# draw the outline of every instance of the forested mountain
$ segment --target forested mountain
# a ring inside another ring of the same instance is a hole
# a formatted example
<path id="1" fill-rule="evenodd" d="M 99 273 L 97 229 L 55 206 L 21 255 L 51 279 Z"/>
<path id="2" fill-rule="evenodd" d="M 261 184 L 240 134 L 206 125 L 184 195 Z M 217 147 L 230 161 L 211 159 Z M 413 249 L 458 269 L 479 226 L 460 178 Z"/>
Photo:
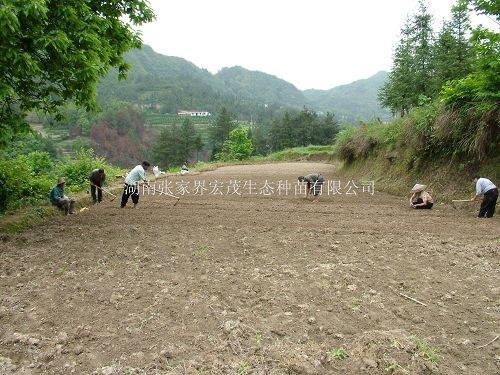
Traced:
<path id="1" fill-rule="evenodd" d="M 340 122 L 358 122 L 376 117 L 387 118 L 389 113 L 377 104 L 377 90 L 383 83 L 387 73 L 381 72 L 373 77 L 328 90 L 309 90 L 302 92 L 290 83 L 271 75 L 261 72 L 248 70 L 242 67 L 224 68 L 215 75 L 204 69 L 199 68 L 185 59 L 158 54 L 147 45 L 140 50 L 133 50 L 126 55 L 125 59 L 132 67 L 126 80 L 118 81 L 116 72 L 111 73 L 101 81 L 98 89 L 99 101 L 104 102 L 120 100 L 151 107 L 162 113 L 175 113 L 180 109 L 208 111 L 214 113 L 225 107 L 242 119 L 268 120 L 287 110 L 307 108 L 318 111 L 333 113 Z"/>
<path id="2" fill-rule="evenodd" d="M 235 67 L 221 69 L 215 76 L 223 81 L 227 89 L 235 96 L 247 99 L 253 99 L 259 103 L 270 104 L 277 104 L 289 108 L 302 109 L 304 105 L 312 104 L 307 99 L 300 90 L 290 83 L 271 75 L 257 71 L 250 71 L 239 66 Z"/>
<path id="3" fill-rule="evenodd" d="M 126 54 L 125 59 L 132 67 L 126 80 L 118 81 L 116 70 L 101 80 L 98 90 L 98 97 L 100 102 L 107 102 L 113 100 L 121 100 L 144 105 L 159 106 L 159 110 L 166 113 L 174 113 L 179 109 L 199 109 L 214 110 L 223 99 L 227 91 L 223 83 L 208 71 L 197 67 L 188 61 L 178 57 L 166 56 L 155 53 L 149 46 L 145 46 L 140 50 L 136 49 Z"/>
<path id="4" fill-rule="evenodd" d="M 342 122 L 356 123 L 360 121 L 378 118 L 385 121 L 393 117 L 389 110 L 381 107 L 377 98 L 377 93 L 379 89 L 384 83 L 388 76 L 388 72 L 381 71 L 369 78 L 356 81 L 350 84 L 336 87 L 329 90 L 306 90 L 303 92 L 306 98 L 322 111 L 328 111 L 334 113 L 337 119 Z"/>

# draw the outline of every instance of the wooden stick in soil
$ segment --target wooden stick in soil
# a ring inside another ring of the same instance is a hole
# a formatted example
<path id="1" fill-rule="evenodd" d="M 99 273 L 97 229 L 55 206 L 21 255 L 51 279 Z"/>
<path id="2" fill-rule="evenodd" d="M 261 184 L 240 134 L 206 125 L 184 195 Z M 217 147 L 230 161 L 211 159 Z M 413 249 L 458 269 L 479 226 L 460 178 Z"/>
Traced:
<path id="1" fill-rule="evenodd" d="M 497 340 L 500 336 L 498 334 L 496 337 L 487 343 L 483 345 L 477 347 L 477 349 L 483 348 L 487 346 Z"/>
<path id="2" fill-rule="evenodd" d="M 426 304 L 415 299 L 402 293 L 400 293 L 398 294 L 412 301 L 424 306 L 428 306 Z"/>

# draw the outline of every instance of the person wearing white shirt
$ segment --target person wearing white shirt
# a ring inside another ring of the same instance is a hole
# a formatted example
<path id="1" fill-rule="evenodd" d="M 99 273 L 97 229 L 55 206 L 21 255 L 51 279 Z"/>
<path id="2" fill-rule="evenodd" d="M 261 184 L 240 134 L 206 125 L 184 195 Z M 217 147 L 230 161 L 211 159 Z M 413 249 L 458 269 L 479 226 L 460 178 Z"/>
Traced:
<path id="1" fill-rule="evenodd" d="M 483 197 L 478 216 L 480 218 L 486 217 L 489 218 L 493 217 L 499 193 L 498 194 L 498 189 L 490 179 L 484 178 L 479 177 L 479 175 L 473 175 L 471 179 L 472 179 L 476 186 L 476 191 L 475 196 L 471 198 L 471 202 L 480 199 L 481 195 Z"/>
<path id="2" fill-rule="evenodd" d="M 150 163 L 144 160 L 141 165 L 138 165 L 131 170 L 127 175 L 124 182 L 124 190 L 122 195 L 121 204 L 121 208 L 125 207 L 128 201 L 129 197 L 131 197 L 135 208 L 136 208 L 139 201 L 139 195 L 138 182 L 143 181 L 148 188 L 149 185 L 146 179 L 146 170 L 150 167 Z"/>

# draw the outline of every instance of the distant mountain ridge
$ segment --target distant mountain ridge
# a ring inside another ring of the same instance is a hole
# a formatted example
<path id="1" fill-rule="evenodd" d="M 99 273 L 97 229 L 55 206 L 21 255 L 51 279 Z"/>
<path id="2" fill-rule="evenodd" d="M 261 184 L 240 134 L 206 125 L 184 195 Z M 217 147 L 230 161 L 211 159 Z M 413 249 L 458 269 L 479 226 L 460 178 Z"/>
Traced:
<path id="1" fill-rule="evenodd" d="M 158 111 L 166 113 L 175 113 L 179 109 L 204 110 L 215 113 L 223 106 L 243 119 L 265 120 L 273 118 L 277 113 L 289 110 L 300 110 L 306 107 L 317 111 L 333 113 L 340 122 L 354 122 L 365 121 L 377 117 L 385 119 L 391 115 L 377 104 L 377 91 L 387 76 L 387 72 L 380 72 L 372 77 L 328 90 L 310 90 L 300 91 L 293 84 L 269 74 L 257 71 L 251 71 L 239 66 L 221 69 L 218 73 L 213 74 L 182 58 L 158 54 L 146 45 L 140 50 L 132 50 L 126 54 L 125 59 L 132 67 L 126 80 L 118 81 L 116 71 L 112 72 L 101 80 L 98 89 L 98 99 L 102 102 L 121 100 L 153 108 Z"/>
<path id="2" fill-rule="evenodd" d="M 316 90 L 312 89 L 303 91 L 304 95 L 313 103 L 324 110 L 328 109 L 331 112 L 340 120 L 353 121 L 364 121 L 376 118 L 383 120 L 391 119 L 392 115 L 389 110 L 380 106 L 377 97 L 378 90 L 384 83 L 388 76 L 388 72 L 380 71 L 373 76 L 367 79 L 362 79 L 346 85 L 342 85 L 328 90 Z"/>

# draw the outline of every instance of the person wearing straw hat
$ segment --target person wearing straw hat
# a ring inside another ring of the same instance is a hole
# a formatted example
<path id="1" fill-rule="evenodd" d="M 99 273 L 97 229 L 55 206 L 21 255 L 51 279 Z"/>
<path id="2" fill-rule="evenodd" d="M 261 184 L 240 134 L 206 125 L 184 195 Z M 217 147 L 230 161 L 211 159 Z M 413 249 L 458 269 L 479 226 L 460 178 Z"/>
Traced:
<path id="1" fill-rule="evenodd" d="M 433 206 L 433 200 L 431 195 L 425 190 L 428 186 L 421 184 L 415 184 L 411 191 L 412 195 L 410 199 L 410 207 L 417 209 L 431 209 Z"/>
<path id="2" fill-rule="evenodd" d="M 74 199 L 68 197 L 64 194 L 64 190 L 65 182 L 64 178 L 60 177 L 57 182 L 57 184 L 51 191 L 50 195 L 50 199 L 51 203 L 59 208 L 64 211 L 66 215 L 75 213 L 74 205 L 75 201 Z"/>

